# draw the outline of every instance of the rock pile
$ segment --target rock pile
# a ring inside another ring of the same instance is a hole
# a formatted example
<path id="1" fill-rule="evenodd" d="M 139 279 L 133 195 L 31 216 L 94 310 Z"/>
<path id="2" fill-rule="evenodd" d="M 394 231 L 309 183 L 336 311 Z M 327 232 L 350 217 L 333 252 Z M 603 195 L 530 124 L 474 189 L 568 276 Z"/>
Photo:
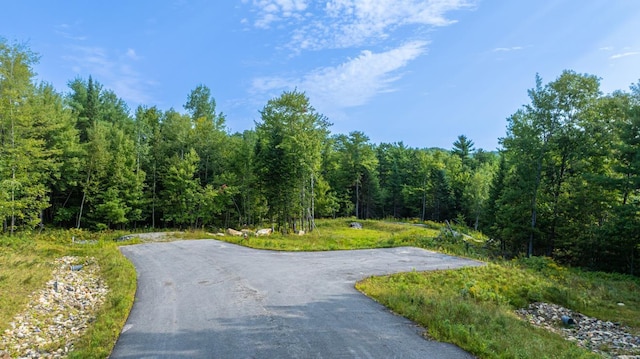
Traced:
<path id="1" fill-rule="evenodd" d="M 520 317 L 528 321 L 535 326 L 541 327 L 561 335 L 570 341 L 574 341 L 581 346 L 599 354 L 607 356 L 612 355 L 616 358 L 635 359 L 640 359 L 640 337 L 630 334 L 627 328 L 617 323 L 599 320 L 570 310 L 558 305 L 546 303 L 532 303 L 526 308 L 515 311 Z M 563 316 L 571 318 L 575 324 L 571 325 L 563 325 Z"/>
<path id="2" fill-rule="evenodd" d="M 32 296 L 29 306 L 24 312 L 16 316 L 8 329 L 4 332 L 0 341 L 0 358 L 8 357 L 29 358 L 64 358 L 73 348 L 73 343 L 83 332 L 89 323 L 95 319 L 95 311 L 104 302 L 108 289 L 99 276 L 99 267 L 93 258 L 80 258 L 68 256 L 56 260 L 52 279 L 46 283 L 46 287 Z"/>

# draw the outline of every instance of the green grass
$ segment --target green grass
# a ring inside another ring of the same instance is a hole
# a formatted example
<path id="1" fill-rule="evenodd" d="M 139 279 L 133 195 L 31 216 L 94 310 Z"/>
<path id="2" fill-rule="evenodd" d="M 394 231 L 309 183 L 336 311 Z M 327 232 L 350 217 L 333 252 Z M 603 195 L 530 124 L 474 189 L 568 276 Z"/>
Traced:
<path id="1" fill-rule="evenodd" d="M 106 358 L 110 353 L 126 320 L 133 303 L 136 287 L 136 275 L 134 267 L 119 251 L 113 239 L 120 235 L 116 233 L 101 234 L 78 231 L 48 231 L 41 235 L 22 235 L 18 237 L 0 237 L 0 333 L 8 328 L 12 318 L 26 308 L 30 295 L 40 289 L 50 278 L 53 267 L 52 263 L 57 258 L 68 255 L 81 257 L 88 256 L 95 257 L 100 266 L 102 275 L 109 289 L 105 303 L 96 314 L 96 320 L 90 324 L 87 331 L 75 344 L 75 350 L 70 354 L 70 358 Z M 79 240 L 90 240 L 97 242 L 93 244 L 71 244 L 72 235 Z"/>
<path id="2" fill-rule="evenodd" d="M 481 358 L 589 358 L 598 356 L 578 347 L 555 334 L 536 328 L 521 320 L 514 314 L 514 310 L 536 301 L 552 302 L 604 320 L 620 322 L 637 330 L 640 318 L 640 300 L 638 293 L 639 279 L 625 276 L 590 273 L 567 269 L 556 265 L 549 259 L 538 259 L 509 262 L 449 271 L 416 272 L 369 278 L 357 283 L 356 288 L 398 313 L 415 321 L 426 328 L 429 336 L 434 339 L 453 343 Z M 617 302 L 625 302 L 625 307 L 618 307 Z"/>
<path id="3" fill-rule="evenodd" d="M 435 239 L 440 233 L 440 229 L 415 227 L 402 224 L 368 220 L 359 220 L 363 225 L 363 229 L 354 229 L 349 227 L 350 219 L 339 219 L 335 220 L 316 220 L 317 229 L 302 236 L 293 234 L 285 235 L 277 233 L 263 237 L 250 236 L 246 239 L 227 235 L 223 237 L 216 237 L 204 232 L 196 232 L 186 233 L 182 238 L 214 238 L 253 248 L 286 251 L 318 251 L 397 247 L 397 246 L 438 247 Z"/>
<path id="4" fill-rule="evenodd" d="M 640 279 L 616 274 L 594 273 L 560 267 L 547 258 L 532 258 L 507 262 L 499 261 L 480 267 L 448 271 L 416 272 L 369 278 L 356 284 L 357 288 L 400 314 L 424 326 L 431 338 L 456 344 L 480 358 L 588 358 L 597 357 L 554 334 L 534 327 L 516 317 L 514 310 L 536 301 L 552 302 L 600 319 L 623 323 L 640 333 Z M 101 234 L 78 231 L 51 231 L 42 235 L 0 238 L 0 331 L 4 330 L 13 316 L 24 309 L 31 293 L 42 287 L 51 274 L 53 260 L 64 255 L 92 256 L 97 259 L 110 291 L 104 305 L 84 336 L 77 342 L 70 358 L 103 358 L 109 355 L 126 320 L 135 296 L 136 273 L 131 263 L 122 256 L 113 240 L 124 233 Z M 490 258 L 483 243 L 486 239 L 479 233 L 466 232 L 464 228 L 453 228 L 471 235 L 481 242 L 470 245 L 452 236 L 437 223 L 428 223 L 418 226 L 377 221 L 360 221 L 364 227 L 361 231 L 347 226 L 353 219 L 317 220 L 317 230 L 303 236 L 274 234 L 268 237 L 215 237 L 203 231 L 186 232 L 179 236 L 185 239 L 215 238 L 258 249 L 297 251 L 316 251 L 407 246 L 420 247 L 480 259 Z M 97 240 L 96 244 L 78 245 L 69 243 L 72 235 L 78 239 Z M 140 242 L 132 239 L 128 244 Z"/>

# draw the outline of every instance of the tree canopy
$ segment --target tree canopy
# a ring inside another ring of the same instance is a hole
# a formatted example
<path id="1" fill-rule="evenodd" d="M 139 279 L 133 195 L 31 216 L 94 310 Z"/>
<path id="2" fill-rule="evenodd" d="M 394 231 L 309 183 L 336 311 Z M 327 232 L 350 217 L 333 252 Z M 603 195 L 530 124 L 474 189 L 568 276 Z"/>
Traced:
<path id="1" fill-rule="evenodd" d="M 638 274 L 637 259 L 640 252 L 640 85 L 632 85 L 629 91 L 602 94 L 598 77 L 566 70 L 548 84 L 536 75 L 533 88 L 528 91 L 529 101 L 507 118 L 506 134 L 497 153 L 476 148 L 471 138 L 461 134 L 448 149 L 406 147 L 402 142 L 374 144 L 363 131 L 332 135 L 328 118 L 316 111 L 304 91 L 286 91 L 265 103 L 254 129 L 231 134 L 208 86 L 199 83 L 187 96 L 183 111 L 144 106 L 131 110 L 123 100 L 93 77 L 72 79 L 64 93 L 35 80 L 33 68 L 40 58 L 26 46 L 0 40 L 0 217 L 3 233 L 10 234 L 52 226 L 97 229 L 118 229 L 144 227 L 211 228 L 272 226 L 285 233 L 313 230 L 315 217 L 414 218 L 424 221 L 452 221 L 483 231 L 500 243 L 501 256 L 544 255 L 573 265 Z"/>

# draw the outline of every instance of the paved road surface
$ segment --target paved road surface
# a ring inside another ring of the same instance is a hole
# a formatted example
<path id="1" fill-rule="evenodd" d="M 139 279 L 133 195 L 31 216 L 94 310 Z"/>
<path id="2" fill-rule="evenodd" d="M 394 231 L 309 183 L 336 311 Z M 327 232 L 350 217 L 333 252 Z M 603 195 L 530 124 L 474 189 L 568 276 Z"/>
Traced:
<path id="1" fill-rule="evenodd" d="M 118 358 L 472 358 L 467 353 L 452 345 L 425 340 L 420 334 L 421 330 L 411 322 L 390 312 L 385 308 L 354 289 L 355 281 L 369 276 L 405 271 L 456 268 L 481 263 L 414 248 L 400 248 L 348 251 L 290 253 L 255 250 L 214 240 L 199 240 L 144 244 L 122 247 L 121 251 L 134 263 L 138 273 L 138 289 L 133 309 L 111 357 Z"/>

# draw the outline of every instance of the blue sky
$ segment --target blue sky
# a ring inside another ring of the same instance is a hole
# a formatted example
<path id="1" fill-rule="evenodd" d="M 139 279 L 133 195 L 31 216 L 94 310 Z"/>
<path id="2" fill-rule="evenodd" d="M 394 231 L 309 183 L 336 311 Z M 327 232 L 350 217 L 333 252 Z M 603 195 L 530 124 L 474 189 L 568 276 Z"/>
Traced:
<path id="1" fill-rule="evenodd" d="M 293 88 L 307 93 L 313 106 L 333 123 L 332 133 L 365 132 L 374 143 L 403 141 L 408 147 L 450 147 L 460 133 L 472 139 L 478 148 L 494 150 L 505 133 L 506 118 L 527 102 L 527 89 L 533 88 L 536 72 L 547 82 L 554 80 L 565 68 L 600 76 L 603 93 L 626 89 L 640 80 L 640 0 L 422 0 L 331 0 L 117 1 L 45 1 L 23 0 L 4 4 L 0 22 L 0 35 L 9 41 L 25 42 L 42 57 L 36 68 L 38 78 L 51 83 L 60 91 L 68 92 L 67 83 L 76 77 L 93 78 L 114 91 L 134 110 L 139 104 L 181 110 L 189 92 L 199 84 L 208 85 L 217 102 L 217 110 L 227 114 L 227 125 L 232 132 L 253 128 L 267 100 Z"/>

